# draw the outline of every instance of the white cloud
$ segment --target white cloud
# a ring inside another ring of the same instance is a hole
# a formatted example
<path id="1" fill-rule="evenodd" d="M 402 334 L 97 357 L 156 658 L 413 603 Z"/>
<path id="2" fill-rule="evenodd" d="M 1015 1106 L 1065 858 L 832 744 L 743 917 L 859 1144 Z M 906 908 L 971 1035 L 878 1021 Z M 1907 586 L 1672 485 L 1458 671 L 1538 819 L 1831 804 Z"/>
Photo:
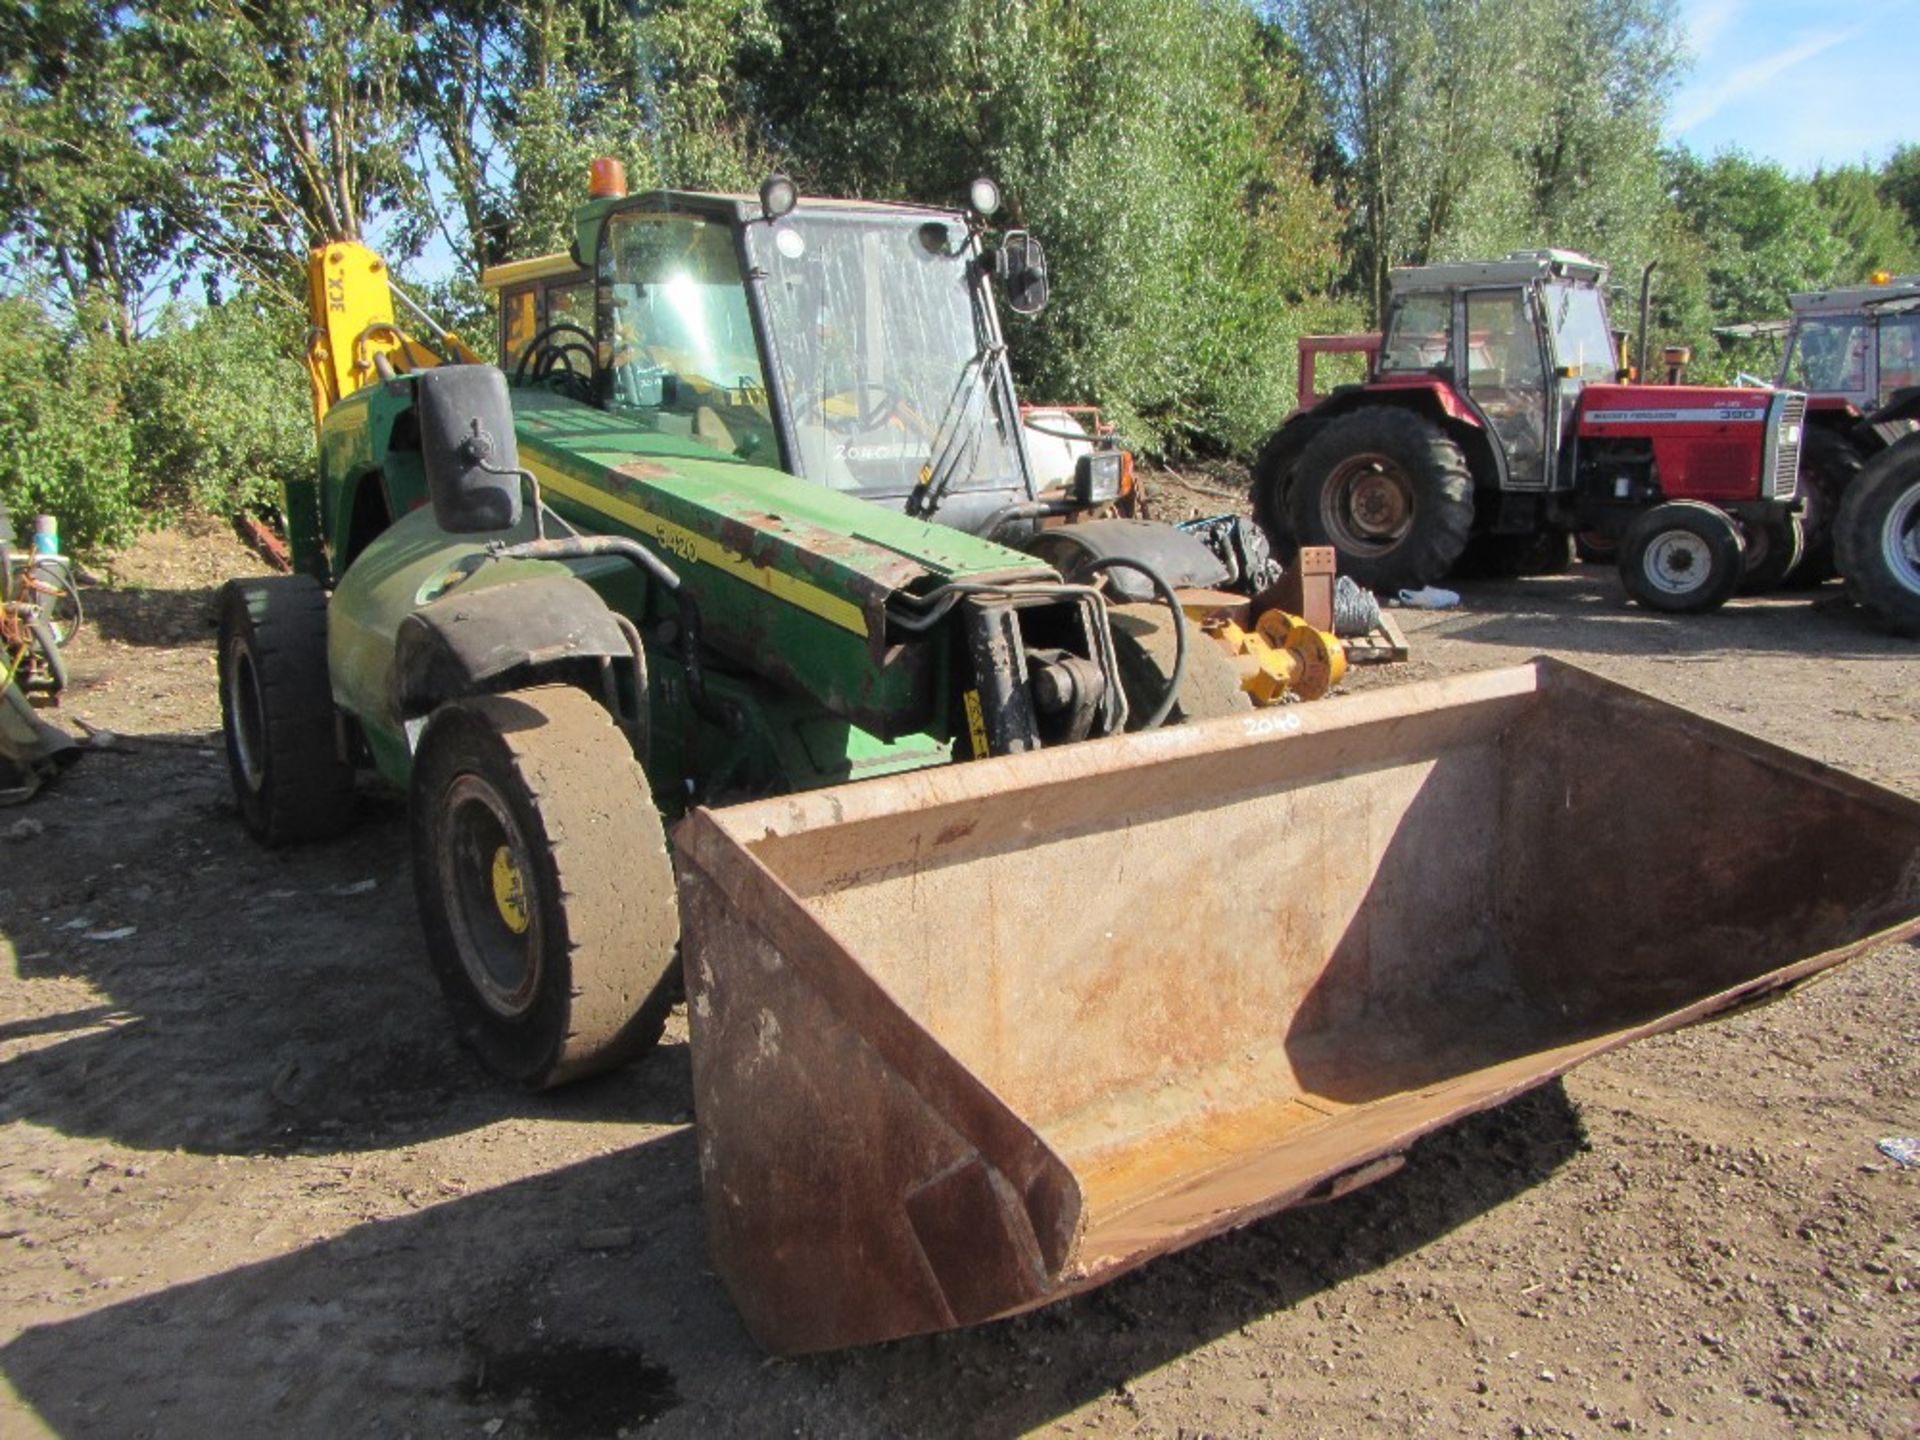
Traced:
<path id="1" fill-rule="evenodd" d="M 1710 82 L 1687 88 L 1677 99 L 1668 129 L 1681 136 L 1715 116 L 1731 102 L 1762 89 L 1784 73 L 1863 33 L 1867 26 L 1858 24 L 1844 28 L 1815 33 L 1780 51 L 1735 68 Z"/>
<path id="2" fill-rule="evenodd" d="M 1742 7 L 1741 0 L 1698 0 L 1685 11 L 1684 22 L 1689 49 L 1696 61 L 1710 55 L 1720 37 L 1738 16 Z"/>

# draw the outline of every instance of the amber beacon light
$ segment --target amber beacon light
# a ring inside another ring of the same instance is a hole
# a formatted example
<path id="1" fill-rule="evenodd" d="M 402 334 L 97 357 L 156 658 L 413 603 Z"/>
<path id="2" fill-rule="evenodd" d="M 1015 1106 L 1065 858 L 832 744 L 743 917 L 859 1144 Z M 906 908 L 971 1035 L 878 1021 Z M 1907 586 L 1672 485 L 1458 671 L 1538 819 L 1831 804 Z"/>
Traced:
<path id="1" fill-rule="evenodd" d="M 623 162 L 613 157 L 598 157 L 591 162 L 589 181 L 589 198 L 593 200 L 619 198 L 627 195 L 627 180 Z"/>

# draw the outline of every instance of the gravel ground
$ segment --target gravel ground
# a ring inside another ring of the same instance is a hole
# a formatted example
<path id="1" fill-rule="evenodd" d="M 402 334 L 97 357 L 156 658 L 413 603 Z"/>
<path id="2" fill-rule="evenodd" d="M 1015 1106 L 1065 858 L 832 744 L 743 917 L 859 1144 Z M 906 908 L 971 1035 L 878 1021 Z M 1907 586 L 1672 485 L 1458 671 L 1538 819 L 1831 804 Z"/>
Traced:
<path id="1" fill-rule="evenodd" d="M 1080 1299 L 993 1326 L 790 1363 L 757 1352 L 706 1265 L 683 1016 L 642 1066 L 545 1098 L 494 1084 L 453 1041 L 423 959 L 406 872 L 403 805 L 369 790 L 355 835 L 335 844 L 269 854 L 240 833 L 218 748 L 210 604 L 221 579 L 260 567 L 221 530 L 201 525 L 150 536 L 92 593 L 65 714 L 116 736 L 30 805 L 0 816 L 0 1436 L 445 1436 L 1068 1434 L 1139 1436 L 1721 1435 L 1920 1434 L 1920 1178 L 1875 1149 L 1881 1137 L 1920 1135 L 1920 977 L 1914 945 L 1883 946 L 1783 1003 L 1638 1045 L 1422 1143 L 1401 1173 L 1341 1202 L 1276 1218 L 1161 1261 Z M 1675 621 L 1625 607 L 1610 572 L 1585 568 L 1553 579 L 1466 586 L 1458 611 L 1403 614 L 1415 661 L 1354 679 L 1357 689 L 1555 654 L 1920 797 L 1920 651 L 1866 631 L 1832 591 L 1736 602 L 1717 615 Z M 1162 513 L 1231 508 L 1232 482 L 1206 476 L 1162 490 Z"/>

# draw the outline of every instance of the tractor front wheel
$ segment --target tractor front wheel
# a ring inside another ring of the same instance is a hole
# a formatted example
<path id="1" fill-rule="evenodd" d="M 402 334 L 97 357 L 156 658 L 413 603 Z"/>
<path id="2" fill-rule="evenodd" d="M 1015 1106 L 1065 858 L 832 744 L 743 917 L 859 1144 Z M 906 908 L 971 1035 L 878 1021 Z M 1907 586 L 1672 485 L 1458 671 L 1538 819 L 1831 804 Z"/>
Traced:
<path id="1" fill-rule="evenodd" d="M 1864 466 L 1842 499 L 1834 524 L 1835 555 L 1850 598 L 1896 635 L 1920 639 L 1920 442 L 1908 439 L 1882 452 Z"/>
<path id="2" fill-rule="evenodd" d="M 218 668 L 225 747 L 232 786 L 243 822 L 258 840 L 273 845 L 328 839 L 344 833 L 352 821 L 355 770 L 340 754 L 328 672 L 326 596 L 316 581 L 304 575 L 229 581 L 221 593 Z"/>
<path id="3" fill-rule="evenodd" d="M 679 929 L 676 889 L 663 828 L 641 768 L 605 710 L 581 689 L 549 686 L 452 702 L 429 721 L 415 767 L 409 805 L 415 888 L 432 966 L 464 1038 L 495 1073 L 535 1088 L 546 1088 L 619 1066 L 654 1048 L 674 1000 Z"/>
<path id="4" fill-rule="evenodd" d="M 1619 570 L 1628 595 L 1646 607 L 1668 613 L 1693 613 L 1717 608 L 1733 595 L 1743 576 L 1742 540 L 1732 518 L 1716 507 L 1695 501 L 1675 501 L 1654 506 L 1636 517 L 1622 538 Z"/>
<path id="5" fill-rule="evenodd" d="M 1467 464 L 1457 444 L 1426 418 L 1394 406 L 1372 406 L 1333 420 L 1307 443 L 1295 467 L 1290 494 L 1291 520 L 1300 545 L 1333 545 L 1340 573 L 1373 590 L 1388 593 L 1424 587 L 1444 577 L 1467 544 L 1473 520 L 1473 487 Z"/>

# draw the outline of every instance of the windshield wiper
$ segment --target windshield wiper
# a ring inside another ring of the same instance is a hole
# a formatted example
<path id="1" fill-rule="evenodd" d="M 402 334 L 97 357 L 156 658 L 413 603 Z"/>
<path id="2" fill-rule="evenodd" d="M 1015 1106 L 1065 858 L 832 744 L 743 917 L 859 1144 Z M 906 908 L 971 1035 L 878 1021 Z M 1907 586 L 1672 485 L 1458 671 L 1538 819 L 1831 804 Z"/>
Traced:
<path id="1" fill-rule="evenodd" d="M 918 483 L 908 499 L 908 515 L 930 520 L 953 484 L 971 478 L 981 450 L 986 421 L 991 407 L 992 381 L 1005 345 L 985 344 L 964 366 L 937 429 Z"/>

